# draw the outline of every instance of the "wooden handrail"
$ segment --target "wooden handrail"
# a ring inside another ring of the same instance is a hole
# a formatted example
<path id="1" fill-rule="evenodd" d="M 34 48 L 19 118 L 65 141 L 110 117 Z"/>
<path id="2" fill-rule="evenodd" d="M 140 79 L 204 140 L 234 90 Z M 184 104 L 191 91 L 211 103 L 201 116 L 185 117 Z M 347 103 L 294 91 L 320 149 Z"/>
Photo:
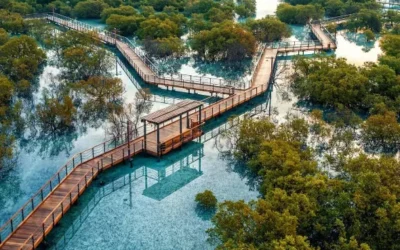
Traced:
<path id="1" fill-rule="evenodd" d="M 101 169 L 97 169 L 93 167 L 91 167 L 92 171 L 88 170 L 83 177 L 79 179 L 78 184 L 71 188 L 71 189 L 68 193 L 51 211 L 48 216 L 46 216 L 43 220 L 42 224 L 47 224 L 50 217 L 53 219 L 54 213 L 60 208 L 62 209 L 61 213 L 65 211 L 64 207 L 60 205 L 64 203 L 67 199 L 71 197 L 70 194 L 72 194 L 76 188 L 77 194 L 79 197 L 80 189 L 78 188 L 81 184 L 85 186 L 86 186 L 87 182 L 88 181 L 92 181 L 95 175 L 97 175 L 104 167 L 103 165 Z M 31 240 L 34 235 L 40 231 L 40 229 L 36 229 L 31 235 L 25 242 L 24 244 L 25 246 L 27 242 Z M 134 147 L 134 151 L 130 153 L 134 155 L 138 152 L 142 152 L 143 148 L 138 149 Z M 138 141 L 134 142 L 136 140 L 132 140 L 132 143 L 139 143 L 137 142 L 143 141 L 143 139 Z M 126 144 L 120 148 L 123 150 L 126 148 L 127 144 Z M 82 163 L 78 165 L 81 165 L 85 163 Z M 35 244 L 37 240 L 38 239 L 33 243 Z M 93 171 L 96 169 L 96 172 Z M 89 180 L 86 178 L 89 177 Z M 91 174 L 94 173 L 96 174 Z M 76 197 L 75 195 L 74 198 Z"/>

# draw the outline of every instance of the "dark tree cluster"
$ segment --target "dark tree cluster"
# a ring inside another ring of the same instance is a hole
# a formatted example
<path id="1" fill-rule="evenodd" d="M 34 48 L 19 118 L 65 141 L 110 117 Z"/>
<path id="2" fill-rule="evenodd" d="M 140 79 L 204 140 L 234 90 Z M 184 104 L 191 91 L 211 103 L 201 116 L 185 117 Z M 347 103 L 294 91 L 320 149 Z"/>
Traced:
<path id="1" fill-rule="evenodd" d="M 14 0 L 7 0 L 1 7 L 11 12 L 3 22 L 3 26 L 12 27 L 15 33 L 21 33 L 26 27 L 20 15 L 38 12 L 54 12 L 73 17 L 100 19 L 107 24 L 107 29 L 112 32 L 116 31 L 120 35 L 137 37 L 151 57 L 160 58 L 171 57 L 180 57 L 190 50 L 195 51 L 202 59 L 211 60 L 217 60 L 236 61 L 253 55 L 256 47 L 256 42 L 271 42 L 289 36 L 290 32 L 286 25 L 274 18 L 267 18 L 255 21 L 250 19 L 255 16 L 256 6 L 256 0 L 241 0 L 236 2 L 232 0 L 215 1 L 211 0 L 146 0 L 134 1 L 88 0 L 82 1 L 74 0 L 68 1 L 58 0 L 54 1 L 48 0 L 43 0 L 26 3 L 21 3 Z M 209 49 L 209 45 L 218 43 L 221 38 L 223 46 L 216 46 L 219 50 Z M 234 23 L 235 15 L 247 19 L 244 23 Z M 35 37 L 41 39 L 45 35 L 36 33 Z M 19 5 L 26 5 L 27 9 L 23 10 Z M 206 42 L 202 34 L 208 38 Z M 31 32 L 36 30 L 30 27 Z M 33 21 L 30 26 L 35 26 Z M 36 29 L 37 33 L 42 29 Z M 181 37 L 186 34 L 186 38 Z M 227 28 L 230 25 L 232 29 Z"/>
<path id="2" fill-rule="evenodd" d="M 400 246 L 399 229 L 395 226 L 400 218 L 398 212 L 400 191 L 398 178 L 393 178 L 400 169 L 400 162 L 394 158 L 384 156 L 375 158 L 362 154 L 348 156 L 341 163 L 337 165 L 333 176 L 322 170 L 317 161 L 315 148 L 308 144 L 307 139 L 317 131 L 315 126 L 321 122 L 314 123 L 295 117 L 278 126 L 267 119 L 243 120 L 238 128 L 229 132 L 234 143 L 233 153 L 235 161 L 243 162 L 249 175 L 253 175 L 262 197 L 248 203 L 241 201 L 226 201 L 221 203 L 216 214 L 212 219 L 213 227 L 208 230 L 210 240 L 216 244 L 218 249 L 301 249 L 305 250 L 320 249 L 324 250 L 339 249 L 367 250 L 372 249 L 396 249 Z M 340 144 L 346 141 L 345 137 L 328 139 L 330 144 Z M 327 152 L 340 157 L 336 147 Z"/>
<path id="3" fill-rule="evenodd" d="M 325 56 L 312 58 L 306 58 L 302 57 L 295 59 L 294 63 L 295 69 L 293 76 L 292 88 L 295 94 L 302 100 L 315 104 L 321 105 L 336 112 L 343 110 L 359 114 L 366 117 L 366 121 L 361 125 L 362 134 L 361 139 L 365 150 L 373 152 L 397 153 L 400 149 L 400 125 L 398 122 L 400 115 L 400 63 L 399 59 L 400 53 L 400 35 L 388 34 L 381 39 L 380 45 L 384 53 L 379 56 L 379 63 L 367 63 L 361 67 L 357 67 L 346 62 L 346 59 Z"/>
<path id="4" fill-rule="evenodd" d="M 39 47 L 34 39 L 25 35 L 17 37 L 10 37 L 8 31 L 15 32 L 19 32 L 18 28 L 24 26 L 20 22 L 14 20 L 19 20 L 19 15 L 10 14 L 5 11 L 1 13 L 0 30 L 0 169 L 2 169 L 4 160 L 9 159 L 13 156 L 15 136 L 21 134 L 25 126 L 23 119 L 21 116 L 22 104 L 21 99 L 30 95 L 35 84 L 34 82 L 46 58 L 45 54 Z"/>
<path id="5" fill-rule="evenodd" d="M 326 0 L 328 1 L 322 0 L 285 0 L 285 2 L 289 4 L 294 6 L 301 5 L 311 5 L 318 6 L 323 9 L 325 13 L 328 17 L 332 17 L 351 14 L 356 13 L 363 9 L 377 10 L 381 7 L 376 1 L 372 0 L 353 1 L 345 0 Z"/>

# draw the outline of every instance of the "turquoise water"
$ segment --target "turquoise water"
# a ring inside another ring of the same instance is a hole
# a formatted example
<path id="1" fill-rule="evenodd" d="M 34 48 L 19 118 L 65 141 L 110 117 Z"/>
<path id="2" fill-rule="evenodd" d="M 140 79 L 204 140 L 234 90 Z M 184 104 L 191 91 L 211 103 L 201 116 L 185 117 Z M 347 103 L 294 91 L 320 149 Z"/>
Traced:
<path id="1" fill-rule="evenodd" d="M 241 199 L 248 200 L 256 198 L 258 193 L 252 190 L 247 180 L 231 169 L 230 161 L 223 158 L 218 150 L 227 144 L 218 136 L 204 142 L 211 135 L 207 134 L 198 142 L 194 142 L 163 158 L 161 162 L 145 156 L 134 159 L 134 168 L 122 165 L 104 173 L 99 178 L 81 198 L 79 203 L 65 218 L 47 240 L 53 248 L 57 243 L 63 250 L 64 235 L 66 234 L 67 249 L 107 249 L 111 248 L 124 249 L 207 249 L 213 247 L 204 242 L 207 237 L 205 230 L 211 226 L 209 219 L 210 215 L 196 209 L 194 198 L 195 194 L 206 189 L 212 190 L 220 201 Z M 53 138 L 37 138 L 33 141 L 21 142 L 15 162 L 15 167 L 8 173 L 0 177 L 0 223 L 3 223 L 16 211 L 74 154 L 97 144 L 107 139 L 103 123 L 98 126 L 82 126 L 77 132 L 63 135 Z M 249 111 L 260 104 L 264 104 L 262 114 L 271 114 L 275 120 L 280 121 L 289 113 L 304 112 L 297 104 L 297 100 L 288 87 L 288 83 L 284 76 L 290 74 L 290 56 L 287 60 L 280 60 L 279 68 L 282 72 L 270 96 L 266 96 L 253 101 L 230 114 L 241 114 Z M 335 55 L 347 58 L 350 62 L 360 65 L 367 61 L 375 61 L 379 53 L 379 40 L 372 43 L 366 43 L 361 35 L 339 33 L 338 38 L 338 49 Z M 198 63 L 190 59 L 167 67 L 186 74 L 196 73 L 219 77 L 238 73 L 231 69 Z M 152 109 L 154 111 L 167 106 L 172 102 L 185 98 L 202 100 L 205 96 L 163 90 L 146 85 L 135 75 L 137 81 L 142 88 L 150 88 L 156 100 Z M 137 89 L 122 69 L 109 69 L 123 80 L 126 91 L 124 95 L 125 102 L 132 102 Z M 278 1 L 258 1 L 257 18 L 274 13 Z M 299 41 L 309 39 L 308 29 L 301 26 L 291 26 L 294 34 L 286 41 Z M 49 84 L 47 80 L 49 73 L 57 73 L 58 69 L 51 66 L 46 66 L 39 82 L 40 86 L 34 97 L 38 98 L 43 87 Z M 224 117 L 210 123 L 210 129 L 226 124 Z M 265 109 L 265 103 L 271 103 L 272 108 Z M 104 27 L 96 21 L 89 21 L 93 24 Z M 124 182 L 123 187 L 114 188 Z"/>
<path id="2" fill-rule="evenodd" d="M 120 249 L 210 249 L 214 247 L 206 243 L 207 235 L 204 231 L 211 226 L 210 218 L 212 213 L 204 212 L 197 208 L 194 198 L 197 193 L 208 189 L 213 191 L 219 201 L 242 199 L 246 201 L 257 198 L 258 192 L 251 189 L 249 185 L 249 180 L 240 175 L 240 171 L 233 168 L 228 159 L 224 159 L 221 149 L 226 150 L 226 142 L 220 136 L 223 130 L 229 129 L 226 122 L 228 117 L 254 111 L 262 114 L 268 111 L 267 103 L 270 95 L 266 94 L 217 119 L 204 128 L 205 133 L 201 138 L 186 145 L 181 149 L 163 157 L 160 163 L 152 157 L 143 156 L 134 158 L 132 169 L 129 164 L 122 164 L 102 174 L 80 199 L 78 204 L 62 219 L 61 223 L 47 238 L 47 244 L 56 249 L 109 249 L 116 246 Z"/>
<path id="3" fill-rule="evenodd" d="M 1 176 L 0 189 L 0 225 L 5 222 L 32 196 L 36 193 L 45 182 L 75 154 L 101 143 L 107 139 L 106 128 L 107 123 L 96 119 L 93 123 L 87 124 L 79 124 L 78 128 L 71 133 L 67 133 L 55 136 L 39 136 L 29 137 L 29 140 L 20 140 L 15 155 L 14 166 L 9 172 L 5 173 Z M 135 74 L 136 80 L 143 87 L 149 88 L 153 96 L 152 100 L 154 100 L 152 110 L 153 111 L 166 107 L 185 98 L 189 98 L 199 100 L 203 100 L 206 96 L 174 92 L 147 86 L 143 83 L 139 77 Z M 59 70 L 53 66 L 46 66 L 43 71 L 39 79 L 38 91 L 33 96 L 32 103 L 26 104 L 24 113 L 28 114 L 32 112 L 31 107 L 37 104 L 44 88 L 50 85 L 49 76 L 59 73 Z M 130 80 L 124 71 L 119 67 L 113 67 L 110 71 L 122 80 L 125 90 L 123 95 L 125 103 L 133 102 L 137 91 L 136 87 Z M 51 52 L 47 56 L 52 57 Z"/>

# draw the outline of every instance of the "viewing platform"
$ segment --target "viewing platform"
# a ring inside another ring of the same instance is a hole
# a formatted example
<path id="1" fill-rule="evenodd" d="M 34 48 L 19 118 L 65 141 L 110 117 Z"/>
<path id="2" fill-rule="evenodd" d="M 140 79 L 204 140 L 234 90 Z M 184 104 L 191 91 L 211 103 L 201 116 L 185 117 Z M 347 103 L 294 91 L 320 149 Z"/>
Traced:
<path id="1" fill-rule="evenodd" d="M 96 30 L 92 27 L 54 15 L 46 14 L 42 17 L 68 28 L 80 31 L 95 31 L 99 39 L 106 43 L 115 45 L 146 83 L 194 90 L 225 94 L 225 98 L 207 106 L 205 102 L 188 100 L 182 101 L 148 115 L 142 118 L 143 126 L 141 131 L 129 132 L 117 138 L 105 142 L 76 155 L 64 166 L 0 229 L 0 249 L 36 249 L 97 176 L 101 172 L 142 153 L 146 153 L 160 158 L 164 155 L 201 136 L 202 134 L 201 126 L 208 121 L 252 99 L 265 93 L 274 80 L 278 52 L 286 51 L 287 47 L 264 46 L 261 53 L 257 59 L 256 66 L 250 81 L 250 87 L 243 89 L 236 89 L 223 80 L 214 78 L 206 78 L 190 76 L 181 75 L 178 79 L 169 79 L 158 76 L 156 66 L 126 38 L 107 32 Z M 321 49 L 333 49 L 333 41 L 321 33 Z M 311 48 L 302 46 L 295 51 L 303 51 Z M 151 124 L 155 128 L 149 132 L 147 124 Z M 315 30 L 319 30 L 316 25 Z"/>

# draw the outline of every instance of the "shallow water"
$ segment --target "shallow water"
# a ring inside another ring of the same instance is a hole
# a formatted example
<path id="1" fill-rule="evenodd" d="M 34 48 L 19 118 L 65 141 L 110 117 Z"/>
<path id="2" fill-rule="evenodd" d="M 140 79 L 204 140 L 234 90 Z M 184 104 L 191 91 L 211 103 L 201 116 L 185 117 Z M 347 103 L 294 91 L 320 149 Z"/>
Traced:
<path id="1" fill-rule="evenodd" d="M 67 246 L 67 249 L 81 249 L 85 247 L 92 249 L 207 249 L 213 247 L 204 243 L 207 237 L 205 230 L 211 226 L 208 215 L 196 209 L 194 198 L 195 194 L 206 189 L 211 189 L 220 201 L 241 199 L 248 200 L 256 198 L 258 193 L 251 190 L 246 179 L 242 179 L 239 174 L 231 171 L 229 161 L 222 158 L 218 151 L 214 146 L 216 141 L 212 139 L 204 143 L 204 136 L 201 143 L 195 141 L 181 150 L 163 158 L 159 163 L 152 158 L 144 157 L 135 158 L 133 170 L 126 165 L 119 166 L 101 175 L 98 180 L 82 197 L 77 208 L 69 213 L 58 228 L 49 238 L 50 246 L 54 246 L 68 230 L 73 221 L 77 222 L 86 217 L 74 230 L 78 232 Z M 27 142 L 27 146 L 19 150 L 16 166 L 0 181 L 0 223 L 4 222 L 16 211 L 74 154 L 91 147 L 105 140 L 105 128 L 101 126 L 54 139 L 44 138 L 35 142 Z M 288 112 L 304 112 L 297 105 L 297 100 L 289 90 L 282 73 L 274 87 L 270 97 L 265 97 L 246 105 L 241 109 L 230 114 L 243 113 L 260 103 L 271 103 L 272 108 L 265 109 L 263 114 L 272 113 L 275 120 L 283 121 Z M 380 51 L 378 41 L 367 44 L 361 35 L 341 33 L 338 36 L 338 48 L 335 55 L 347 58 L 349 62 L 360 65 L 367 61 L 375 61 Z M 175 64 L 170 67 L 183 74 L 196 74 L 220 77 L 238 74 L 231 69 L 223 69 L 223 65 L 219 67 L 198 63 L 191 59 L 185 62 Z M 157 100 L 154 104 L 153 111 L 168 106 L 171 101 L 186 98 L 194 98 L 201 100 L 204 96 L 162 90 L 143 84 L 136 75 L 136 80 L 144 87 L 149 87 Z M 119 66 L 117 70 L 118 75 L 123 81 L 126 91 L 124 95 L 127 102 L 132 102 L 137 89 Z M 278 1 L 259 0 L 257 4 L 257 19 L 269 14 L 274 14 Z M 306 40 L 310 37 L 307 28 L 300 26 L 291 26 L 293 34 L 287 41 L 297 41 Z M 57 72 L 56 67 L 46 66 L 40 81 L 41 86 L 47 85 L 45 77 L 49 72 Z M 131 183 L 111 193 L 113 181 L 120 183 L 129 179 L 131 172 Z M 281 68 L 291 67 L 289 61 L 281 60 L 279 64 Z M 184 160 L 193 155 L 196 160 L 188 165 Z M 106 193 L 101 195 L 100 181 L 104 181 Z M 104 29 L 105 27 L 97 21 L 92 20 L 88 22 Z M 214 127 L 225 123 L 223 119 L 211 123 Z M 201 148 L 205 155 L 199 159 Z M 138 177 L 132 179 L 135 172 Z M 95 203 L 93 197 L 99 198 Z"/>
<path id="2" fill-rule="evenodd" d="M 346 58 L 348 62 L 360 66 L 367 62 L 376 62 L 379 56 L 382 52 L 379 46 L 379 42 L 380 38 L 378 37 L 375 41 L 367 42 L 365 37 L 363 34 L 347 32 L 348 31 L 340 31 L 337 36 L 337 49 L 334 54 L 338 57 L 342 57 Z"/>
<path id="3" fill-rule="evenodd" d="M 54 137 L 43 137 L 35 138 L 35 140 L 21 141 L 20 146 L 16 150 L 16 163 L 9 173 L 2 177 L 0 184 L 0 225 L 5 222 L 32 196 L 37 192 L 44 183 L 66 163 L 75 154 L 101 143 L 107 139 L 107 135 L 105 130 L 106 124 L 101 124 L 94 126 L 81 126 L 76 132 Z M 152 100 L 156 100 L 153 104 L 152 111 L 155 111 L 185 98 L 193 98 L 199 100 L 206 98 L 206 96 L 189 94 L 168 91 L 154 88 L 149 88 L 153 95 Z M 125 90 L 124 95 L 124 103 L 129 103 L 134 101 L 135 95 L 138 90 L 130 80 L 125 72 L 119 66 L 116 71 L 114 64 L 112 71 L 122 80 Z M 43 71 L 40 77 L 39 82 L 38 92 L 33 95 L 33 105 L 37 104 L 41 95 L 41 91 L 49 85 L 49 74 L 55 74 L 60 71 L 54 66 L 46 66 Z M 136 74 L 136 80 L 143 84 Z"/>
<path id="4" fill-rule="evenodd" d="M 275 15 L 275 13 L 276 9 L 279 4 L 279 0 L 259 0 L 257 1 L 256 10 L 256 18 L 259 19 L 260 19 L 266 16 L 267 15 Z"/>
<path id="5" fill-rule="evenodd" d="M 213 191 L 219 201 L 242 199 L 248 201 L 257 197 L 258 192 L 249 190 L 246 180 L 242 180 L 239 174 L 229 171 L 228 164 L 218 156 L 218 151 L 213 147 L 214 139 L 205 143 L 193 142 L 185 146 L 182 150 L 166 156 L 159 162 L 153 158 L 143 157 L 134 158 L 134 169 L 129 168 L 129 164 L 123 165 L 103 174 L 91 189 L 92 196 L 89 192 L 80 201 L 77 210 L 85 211 L 85 219 L 71 215 L 63 219 L 60 227 L 47 239 L 54 245 L 58 244 L 58 248 L 64 246 L 65 231 L 69 240 L 65 249 L 109 249 L 113 248 L 122 249 L 213 249 L 206 243 L 207 235 L 204 231 L 211 226 L 210 215 L 198 209 L 194 200 L 196 194 L 207 189 Z M 104 189 L 97 184 L 101 181 L 106 181 Z M 75 219 L 74 230 L 70 226 Z M 73 231 L 75 236 L 70 238 Z M 124 186 L 119 189 L 114 187 Z"/>

